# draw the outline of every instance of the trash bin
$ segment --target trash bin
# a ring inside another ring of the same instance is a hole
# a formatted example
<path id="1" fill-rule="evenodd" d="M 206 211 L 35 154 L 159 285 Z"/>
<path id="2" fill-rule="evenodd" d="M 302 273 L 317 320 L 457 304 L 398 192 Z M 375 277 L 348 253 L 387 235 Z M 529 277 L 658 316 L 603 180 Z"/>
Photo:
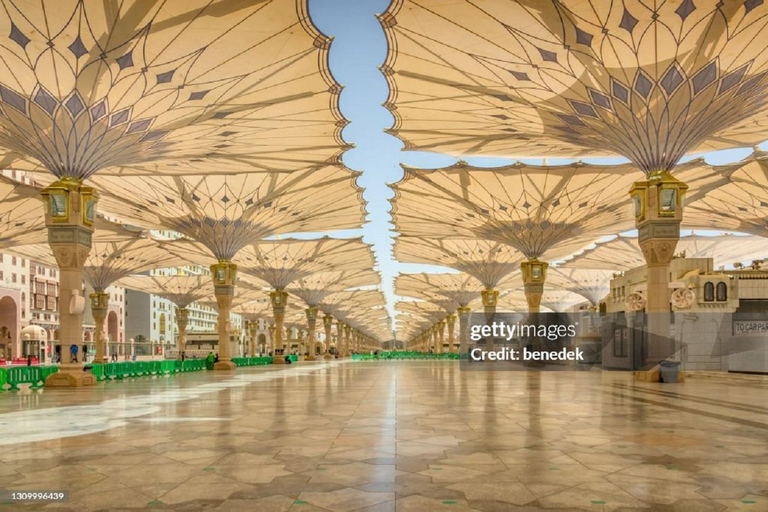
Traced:
<path id="1" fill-rule="evenodd" d="M 679 380 L 679 369 L 680 363 L 672 361 L 661 361 L 660 364 L 660 378 L 663 383 L 677 383 Z"/>

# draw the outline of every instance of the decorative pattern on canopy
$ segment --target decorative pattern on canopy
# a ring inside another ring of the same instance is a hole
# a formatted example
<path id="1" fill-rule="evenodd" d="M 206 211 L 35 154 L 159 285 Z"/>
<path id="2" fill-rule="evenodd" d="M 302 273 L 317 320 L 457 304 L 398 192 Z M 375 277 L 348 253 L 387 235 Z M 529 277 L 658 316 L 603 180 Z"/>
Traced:
<path id="1" fill-rule="evenodd" d="M 768 238 L 768 153 L 760 150 L 756 150 L 753 154 L 737 163 L 738 168 L 732 173 L 730 183 L 710 192 L 696 201 L 688 201 L 683 222 L 684 227 L 723 230 L 731 230 L 760 236 Z"/>
<path id="2" fill-rule="evenodd" d="M 234 295 L 231 300 L 231 313 L 235 313 L 234 309 L 241 305 L 257 300 L 264 299 L 267 295 L 264 290 L 260 289 L 260 288 L 247 285 L 242 282 L 238 282 L 238 285 L 234 291 Z M 220 307 L 215 299 L 211 297 L 212 298 L 203 299 L 196 301 L 200 304 L 215 310 L 220 311 Z"/>
<path id="3" fill-rule="evenodd" d="M 258 242 L 243 249 L 235 259 L 241 272 L 251 275 L 267 283 L 276 290 L 283 290 L 299 280 L 317 273 L 339 270 L 372 270 L 375 263 L 370 246 L 362 241 L 362 238 L 342 239 L 325 237 L 311 240 L 288 239 Z"/>
<path id="4" fill-rule="evenodd" d="M 589 300 L 593 306 L 598 305 L 601 299 L 605 297 L 610 291 L 610 281 L 613 276 L 613 271 L 609 270 L 578 268 L 564 268 L 559 266 L 557 267 L 550 267 L 547 274 L 547 283 L 553 287 L 576 293 Z M 642 259 L 642 254 L 640 251 L 640 256 Z M 768 240 L 765 245 L 768 246 Z"/>
<path id="5" fill-rule="evenodd" d="M 124 221 L 153 229 L 171 229 L 201 243 L 214 259 L 231 260 L 240 249 L 261 239 L 275 234 L 357 228 L 363 223 L 366 213 L 361 189 L 354 183 L 359 174 L 340 166 L 325 166 L 320 168 L 288 173 L 266 173 L 227 175 L 119 177 L 95 176 L 92 181 L 102 192 L 99 208 Z"/>
<path id="6" fill-rule="evenodd" d="M 541 300 L 541 304 L 552 310 L 554 312 L 564 312 L 568 309 L 579 304 L 587 302 L 584 296 L 567 290 L 553 290 L 549 289 L 543 294 Z"/>
<path id="7" fill-rule="evenodd" d="M 492 155 L 512 157 L 595 156 L 625 156 L 646 172 L 671 169 L 684 154 L 759 143 L 765 139 L 768 104 L 768 4 L 761 1 L 669 2 L 578 0 L 479 0 L 468 2 L 446 2 L 442 0 L 394 0 L 380 19 L 389 41 L 389 55 L 382 69 L 390 84 L 390 97 L 386 104 L 396 118 L 391 132 L 404 139 L 408 147 L 459 155 Z"/>
<path id="8" fill-rule="evenodd" d="M 160 243 L 142 231 L 131 230 L 121 225 L 99 218 L 91 249 L 83 268 L 86 277 L 96 291 L 102 292 L 116 281 L 131 274 L 158 268 L 175 267 L 189 263 L 168 251 L 167 244 Z M 58 263 L 47 243 L 14 247 L 9 249 L 14 253 L 49 266 L 57 267 Z"/>
<path id="9" fill-rule="evenodd" d="M 681 236 L 675 252 L 688 258 L 712 258 L 715 267 L 741 262 L 747 262 L 768 257 L 768 239 L 756 236 L 741 236 L 728 234 L 715 236 L 693 235 Z M 589 249 L 568 260 L 561 266 L 560 270 L 571 269 L 604 269 L 612 271 L 625 271 L 645 265 L 644 256 L 637 242 L 637 237 L 619 236 L 611 240 L 596 244 L 595 248 Z"/>
<path id="10" fill-rule="evenodd" d="M 386 301 L 383 294 L 380 290 L 354 290 L 337 292 L 325 298 L 318 306 L 321 311 L 347 324 L 357 328 L 374 338 L 380 340 L 385 340 L 391 337 L 390 327 L 392 322 L 385 309 Z"/>
<path id="11" fill-rule="evenodd" d="M 509 313 L 523 313 L 527 312 L 529 307 L 525 296 L 522 290 L 518 289 L 519 290 L 512 290 L 501 294 L 498 299 L 497 306 L 497 310 Z M 547 307 L 540 310 L 546 311 L 550 308 Z"/>
<path id="12" fill-rule="evenodd" d="M 386 303 L 382 292 L 378 290 L 353 290 L 336 292 L 326 298 L 317 306 L 323 313 L 331 315 L 342 320 L 348 316 L 352 310 L 357 309 L 364 311 L 371 310 L 377 307 L 382 306 Z"/>
<path id="13" fill-rule="evenodd" d="M 386 300 L 381 290 L 352 290 L 337 292 L 328 296 L 317 306 L 319 310 L 357 329 L 376 340 L 386 340 L 391 338 L 391 319 L 385 309 Z"/>
<path id="14" fill-rule="evenodd" d="M 0 113 L 0 168 L 50 171 L 58 177 L 86 178 L 97 172 L 125 175 L 198 172 L 291 171 L 338 159 L 340 151 L 348 147 L 339 134 L 346 123 L 337 106 L 340 87 L 332 77 L 327 62 L 331 39 L 319 33 L 310 20 L 306 0 L 269 0 L 254 2 L 219 0 L 105 2 L 70 0 L 47 0 L 32 3 L 1 0 L 3 14 L 0 25 Z"/>
<path id="15" fill-rule="evenodd" d="M 408 263 L 434 264 L 462 271 L 478 280 L 486 288 L 495 288 L 504 278 L 518 269 L 520 262 L 524 259 L 523 255 L 511 247 L 498 242 L 491 242 L 483 240 L 422 238 L 417 236 L 410 236 L 400 235 L 395 239 L 394 254 L 399 261 Z"/>
<path id="16" fill-rule="evenodd" d="M 300 298 L 310 307 L 317 307 L 327 297 L 335 293 L 346 289 L 379 285 L 380 281 L 379 274 L 371 269 L 345 270 L 338 270 L 326 272 L 317 272 L 297 280 L 291 285 L 287 287 L 286 291 Z"/>
<path id="17" fill-rule="evenodd" d="M 398 295 L 428 300 L 438 297 L 442 297 L 454 302 L 459 306 L 465 307 L 477 298 L 479 293 L 482 289 L 482 285 L 478 280 L 467 274 L 434 274 L 423 273 L 419 274 L 400 274 L 395 280 L 395 291 Z"/>
<path id="18" fill-rule="evenodd" d="M 257 300 L 244 303 L 238 305 L 232 309 L 233 313 L 241 315 L 248 320 L 252 321 L 259 320 L 268 320 L 272 314 L 272 307 L 268 299 L 261 300 Z"/>
<path id="19" fill-rule="evenodd" d="M 122 278 L 115 283 L 117 286 L 159 296 L 172 302 L 181 309 L 187 307 L 191 304 L 206 297 L 212 296 L 214 292 L 210 277 L 206 275 L 136 275 Z"/>
<path id="20" fill-rule="evenodd" d="M 635 221 L 628 192 L 633 183 L 644 176 L 632 165 L 597 166 L 578 163 L 562 166 L 536 166 L 520 164 L 496 168 L 473 167 L 461 162 L 453 166 L 434 170 L 405 168 L 405 177 L 394 185 L 393 216 L 396 227 L 402 234 L 429 238 L 448 237 L 489 240 L 510 246 L 527 258 L 554 260 L 567 256 L 591 244 L 597 238 L 633 229 Z M 700 159 L 676 167 L 675 175 L 690 185 L 690 200 L 696 200 L 714 188 L 726 183 L 739 164 L 714 168 Z"/>
<path id="21" fill-rule="evenodd" d="M 47 241 L 47 235 L 43 213 L 43 203 L 37 189 L 22 184 L 0 175 L 0 250 L 27 244 L 39 244 Z"/>
<path id="22" fill-rule="evenodd" d="M 505 167 L 486 169 L 460 163 L 451 167 L 435 170 L 406 168 L 403 180 L 394 185 L 395 192 L 393 216 L 396 227 L 401 233 L 413 236 L 478 238 L 502 243 L 514 248 L 527 258 L 557 259 L 572 253 L 591 243 L 598 236 L 633 228 L 634 222 L 627 192 L 640 175 L 632 165 L 596 166 L 577 164 L 559 167 L 544 167 L 519 164 Z"/>
<path id="23" fill-rule="evenodd" d="M 430 325 L 431 325 L 445 318 L 447 314 L 445 310 L 440 306 L 431 302 L 425 301 L 398 301 L 395 306 L 395 311 L 409 314 L 413 318 L 428 321 Z"/>

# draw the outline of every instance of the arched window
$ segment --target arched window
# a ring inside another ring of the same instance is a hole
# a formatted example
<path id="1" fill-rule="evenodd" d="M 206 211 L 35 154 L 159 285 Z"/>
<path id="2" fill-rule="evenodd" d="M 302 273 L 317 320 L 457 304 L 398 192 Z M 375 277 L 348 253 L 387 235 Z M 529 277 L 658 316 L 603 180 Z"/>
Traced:
<path id="1" fill-rule="evenodd" d="M 709 301 L 714 301 L 714 286 L 712 282 L 707 282 L 704 286 L 704 301 L 711 302 Z"/>
<path id="2" fill-rule="evenodd" d="M 725 282 L 721 282 L 717 284 L 716 289 L 716 300 L 719 301 L 726 301 L 727 299 L 727 286 Z"/>
<path id="3" fill-rule="evenodd" d="M 159 332 L 162 336 L 166 334 L 166 317 L 164 313 L 161 313 L 159 321 L 160 328 L 159 326 Z"/>

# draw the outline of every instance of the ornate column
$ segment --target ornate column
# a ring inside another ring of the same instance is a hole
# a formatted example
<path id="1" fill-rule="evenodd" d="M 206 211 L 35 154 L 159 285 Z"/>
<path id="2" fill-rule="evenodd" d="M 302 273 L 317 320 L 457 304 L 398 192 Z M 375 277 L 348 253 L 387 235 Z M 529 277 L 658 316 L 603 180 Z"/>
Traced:
<path id="1" fill-rule="evenodd" d="M 268 325 L 269 338 L 270 336 L 269 343 L 269 352 L 271 352 L 274 357 L 275 344 L 275 340 L 274 342 L 276 329 L 273 324 Z"/>
<path id="2" fill-rule="evenodd" d="M 270 293 L 270 300 L 272 305 L 275 322 L 274 355 L 273 360 L 273 364 L 284 364 L 285 362 L 283 358 L 284 354 L 283 333 L 283 325 L 288 296 L 287 292 L 280 290 L 276 290 Z"/>
<path id="3" fill-rule="evenodd" d="M 95 322 L 94 342 L 95 346 L 95 354 L 93 362 L 101 364 L 107 356 L 106 345 L 106 341 L 104 338 L 104 324 L 106 319 L 109 299 L 109 294 L 102 291 L 96 291 L 89 295 L 92 315 Z"/>
<path id="4" fill-rule="evenodd" d="M 256 341 L 258 325 L 258 320 L 251 320 L 247 322 L 247 329 L 249 337 L 250 343 L 249 357 L 256 357 Z"/>
<path id="5" fill-rule="evenodd" d="M 308 330 L 308 336 L 309 354 L 306 360 L 312 361 L 316 361 L 316 346 L 315 331 L 318 309 L 315 307 L 310 307 L 305 309 L 305 313 L 307 318 Z"/>
<path id="6" fill-rule="evenodd" d="M 345 357 L 350 355 L 350 338 L 352 329 L 349 325 L 344 325 L 344 333 L 345 341 L 344 346 L 345 344 L 344 353 Z"/>
<path id="7" fill-rule="evenodd" d="M 324 360 L 331 360 L 330 348 L 332 337 L 331 331 L 333 324 L 333 317 L 327 314 L 323 316 L 323 325 L 325 333 L 325 349 Z"/>
<path id="8" fill-rule="evenodd" d="M 529 313 L 539 313 L 542 295 L 546 278 L 546 272 L 548 268 L 549 264 L 534 258 L 521 263 L 521 268 L 524 285 L 524 290 L 528 305 Z"/>
<path id="9" fill-rule="evenodd" d="M 437 353 L 440 354 L 444 351 L 444 340 L 446 321 L 441 321 L 437 323 L 438 340 Z"/>
<path id="10" fill-rule="evenodd" d="M 430 350 L 434 353 L 438 352 L 437 351 L 437 328 L 436 324 L 429 328 L 429 335 L 428 344 L 429 342 L 428 353 Z"/>
<path id="11" fill-rule="evenodd" d="M 298 330 L 297 337 L 298 347 L 297 349 L 299 357 L 306 353 L 310 352 L 307 348 L 305 341 L 307 340 L 307 336 L 304 330 Z"/>
<path id="12" fill-rule="evenodd" d="M 491 325 L 495 316 L 499 292 L 496 290 L 490 289 L 486 289 L 481 292 L 482 305 L 483 304 L 486 323 Z M 489 337 L 489 343 L 486 348 L 489 350 L 493 350 L 494 346 L 494 341 L 493 337 Z"/>
<path id="13" fill-rule="evenodd" d="M 337 335 L 336 348 L 336 352 L 339 357 L 343 357 L 345 355 L 343 351 L 343 345 L 344 329 L 343 322 L 337 319 L 336 327 Z"/>
<path id="14" fill-rule="evenodd" d="M 211 274 L 213 279 L 214 291 L 218 307 L 218 344 L 219 362 L 214 365 L 214 370 L 221 370 L 226 371 L 235 369 L 235 365 L 232 361 L 231 349 L 229 336 L 230 316 L 236 281 L 237 266 L 229 261 L 222 260 L 210 267 Z"/>
<path id="15" fill-rule="evenodd" d="M 70 349 L 71 345 L 81 346 L 83 341 L 82 328 L 82 316 L 85 306 L 85 299 L 82 292 L 83 280 L 83 267 L 91 249 L 95 210 L 98 194 L 90 187 L 83 186 L 80 180 L 73 178 L 64 178 L 53 183 L 42 191 L 45 208 L 45 220 L 48 231 L 48 241 L 59 267 L 60 279 L 60 290 L 58 303 L 59 329 L 59 338 L 61 346 L 61 363 L 59 371 L 46 379 L 45 385 L 49 387 L 76 387 L 96 384 L 96 378 L 89 372 L 84 372 L 81 364 L 72 364 Z"/>
<path id="16" fill-rule="evenodd" d="M 448 330 L 449 353 L 456 353 L 456 345 L 454 335 L 455 324 L 457 317 L 455 314 L 451 314 L 446 317 L 446 322 Z"/>
<path id="17" fill-rule="evenodd" d="M 187 333 L 187 329 L 189 318 L 189 309 L 185 307 L 176 307 L 176 317 L 177 325 L 179 330 L 178 335 L 178 352 L 180 358 L 182 351 L 186 350 Z"/>
<path id="18" fill-rule="evenodd" d="M 670 312 L 669 265 L 680 237 L 680 226 L 683 216 L 683 199 L 688 186 L 674 177 L 667 171 L 659 171 L 650 174 L 647 180 L 637 181 L 629 192 L 633 200 L 636 224 L 638 231 L 638 241 L 646 261 L 647 271 L 647 288 L 646 307 L 648 348 L 643 366 L 649 368 L 670 357 L 675 349 L 670 334 Z"/>
<path id="19" fill-rule="evenodd" d="M 469 333 L 469 317 L 471 310 L 469 307 L 459 307 L 457 311 L 459 319 L 459 353 L 463 355 L 468 353 Z"/>

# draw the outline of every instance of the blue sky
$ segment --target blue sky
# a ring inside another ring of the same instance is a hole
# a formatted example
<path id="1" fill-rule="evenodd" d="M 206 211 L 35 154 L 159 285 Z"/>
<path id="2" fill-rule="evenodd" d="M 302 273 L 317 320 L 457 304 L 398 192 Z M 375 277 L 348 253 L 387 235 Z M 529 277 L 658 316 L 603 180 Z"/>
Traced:
<path id="1" fill-rule="evenodd" d="M 422 152 L 402 151 L 403 144 L 396 138 L 383 132 L 392 125 L 393 117 L 382 105 L 388 95 L 387 83 L 378 68 L 384 61 L 386 54 L 386 39 L 375 15 L 386 10 L 390 0 L 309 0 L 310 13 L 314 22 L 322 32 L 335 38 L 330 53 L 331 69 L 336 79 L 344 86 L 340 103 L 342 114 L 352 122 L 344 129 L 343 138 L 357 146 L 344 154 L 345 166 L 363 172 L 357 184 L 365 188 L 364 198 L 368 201 L 368 223 L 362 230 L 365 241 L 373 244 L 382 275 L 384 293 L 388 298 L 391 315 L 394 302 L 393 279 L 400 272 L 441 271 L 439 267 L 398 263 L 392 256 L 391 218 L 389 212 L 393 191 L 386 185 L 402 178 L 401 164 L 429 168 L 451 165 L 456 159 L 448 156 Z M 705 154 L 707 162 L 718 164 L 732 162 L 748 155 L 751 149 L 738 149 Z M 510 164 L 513 160 L 490 158 L 465 158 L 470 164 L 490 167 Z M 621 159 L 584 160 L 588 162 L 621 163 Z M 548 164 L 563 164 L 569 160 L 550 159 Z M 525 160 L 529 163 L 542 163 L 538 160 Z"/>

